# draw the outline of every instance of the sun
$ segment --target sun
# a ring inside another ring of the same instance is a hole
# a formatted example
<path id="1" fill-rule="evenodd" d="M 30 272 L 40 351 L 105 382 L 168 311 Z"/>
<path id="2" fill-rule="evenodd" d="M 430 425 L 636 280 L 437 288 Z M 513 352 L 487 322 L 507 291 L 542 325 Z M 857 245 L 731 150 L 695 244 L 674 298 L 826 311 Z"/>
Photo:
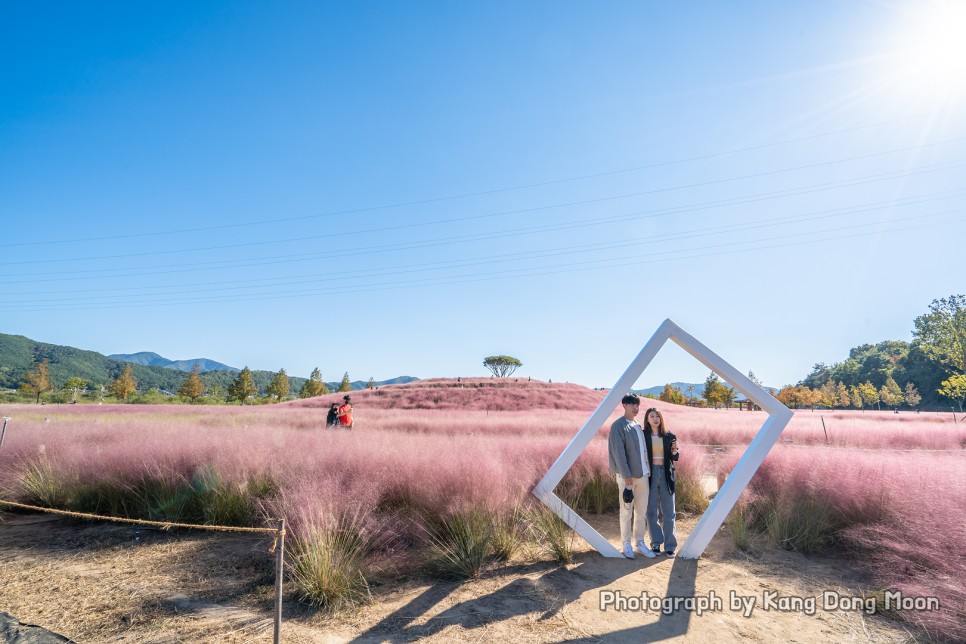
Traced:
<path id="1" fill-rule="evenodd" d="M 908 65 L 920 74 L 939 82 L 962 84 L 966 79 L 966 2 L 959 1 L 939 4 L 921 3 L 922 11 L 910 16 L 912 22 L 908 25 L 909 33 L 909 45 L 904 53 L 909 56 Z"/>
<path id="2" fill-rule="evenodd" d="M 889 62 L 891 76 L 901 84 L 903 91 L 913 95 L 936 98 L 949 102 L 966 90 L 966 0 L 922 0 L 912 4 L 910 9 L 903 12 L 895 27 L 894 38 L 895 48 Z"/>

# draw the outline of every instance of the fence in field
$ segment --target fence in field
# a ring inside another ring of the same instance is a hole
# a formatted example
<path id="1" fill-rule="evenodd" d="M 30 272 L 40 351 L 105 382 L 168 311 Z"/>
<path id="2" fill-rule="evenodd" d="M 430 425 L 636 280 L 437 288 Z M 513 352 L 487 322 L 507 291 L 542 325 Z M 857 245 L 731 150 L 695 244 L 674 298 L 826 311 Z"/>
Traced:
<path id="1" fill-rule="evenodd" d="M 282 590 L 284 555 L 285 519 L 278 519 L 278 527 L 272 528 L 222 526 L 143 520 L 106 516 L 34 506 L 0 499 L 0 506 L 7 506 L 20 509 L 60 515 L 85 520 L 95 520 L 155 527 L 165 530 L 173 528 L 227 532 L 239 532 L 273 534 L 275 538 L 268 552 L 275 554 L 276 571 L 274 617 L 274 644 L 279 644 L 281 633 Z"/>

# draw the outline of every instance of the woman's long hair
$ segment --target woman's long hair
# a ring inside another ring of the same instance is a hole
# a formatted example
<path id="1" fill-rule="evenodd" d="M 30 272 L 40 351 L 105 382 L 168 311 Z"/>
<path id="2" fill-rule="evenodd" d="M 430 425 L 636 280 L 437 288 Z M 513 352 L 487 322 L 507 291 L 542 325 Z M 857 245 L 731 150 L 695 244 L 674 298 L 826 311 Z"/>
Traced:
<path id="1" fill-rule="evenodd" d="M 651 430 L 651 425 L 649 421 L 649 417 L 652 412 L 657 413 L 660 419 L 660 422 L 658 430 L 658 436 L 664 437 L 666 430 L 663 415 L 658 409 L 652 407 L 647 410 L 644 416 L 645 425 L 649 433 Z"/>

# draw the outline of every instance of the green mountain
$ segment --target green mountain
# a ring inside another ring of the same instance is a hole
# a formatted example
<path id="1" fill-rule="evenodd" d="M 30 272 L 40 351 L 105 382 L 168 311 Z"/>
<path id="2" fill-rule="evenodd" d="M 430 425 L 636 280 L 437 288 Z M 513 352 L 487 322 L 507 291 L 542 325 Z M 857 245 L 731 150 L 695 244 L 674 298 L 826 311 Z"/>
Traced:
<path id="1" fill-rule="evenodd" d="M 0 334 L 0 389 L 17 389 L 23 381 L 26 371 L 44 359 L 48 360 L 51 380 L 58 390 L 71 376 L 85 379 L 91 388 L 110 385 L 129 364 L 140 391 L 155 389 L 165 392 L 177 392 L 187 376 L 178 361 L 168 361 L 155 354 L 143 353 L 125 357 L 154 355 L 172 366 L 141 364 L 136 361 L 126 361 L 92 351 L 35 341 L 23 336 Z M 237 375 L 237 370 L 227 369 L 203 372 L 200 377 L 209 390 L 218 386 L 224 392 Z M 260 392 L 266 390 L 275 374 L 270 371 L 252 370 L 253 379 Z M 289 375 L 290 392 L 296 396 L 307 379 Z M 409 375 L 377 382 L 376 386 L 419 380 Z M 367 387 L 367 381 L 354 381 L 350 384 L 354 391 Z M 326 383 L 331 392 L 339 388 L 339 381 Z"/>

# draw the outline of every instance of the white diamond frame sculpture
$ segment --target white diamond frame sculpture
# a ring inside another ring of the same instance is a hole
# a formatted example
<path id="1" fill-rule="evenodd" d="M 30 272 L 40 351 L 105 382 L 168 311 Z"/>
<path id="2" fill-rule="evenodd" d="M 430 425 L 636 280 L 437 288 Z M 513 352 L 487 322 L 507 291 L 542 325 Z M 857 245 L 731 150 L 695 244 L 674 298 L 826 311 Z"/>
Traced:
<path id="1" fill-rule="evenodd" d="M 619 403 L 669 338 L 768 413 L 768 417 L 679 551 L 679 557 L 690 559 L 699 558 L 793 415 L 791 411 L 764 389 L 752 381 L 668 318 L 661 325 L 533 490 L 533 494 L 545 504 L 600 553 L 606 557 L 623 557 L 621 553 L 556 495 L 553 491 Z"/>

